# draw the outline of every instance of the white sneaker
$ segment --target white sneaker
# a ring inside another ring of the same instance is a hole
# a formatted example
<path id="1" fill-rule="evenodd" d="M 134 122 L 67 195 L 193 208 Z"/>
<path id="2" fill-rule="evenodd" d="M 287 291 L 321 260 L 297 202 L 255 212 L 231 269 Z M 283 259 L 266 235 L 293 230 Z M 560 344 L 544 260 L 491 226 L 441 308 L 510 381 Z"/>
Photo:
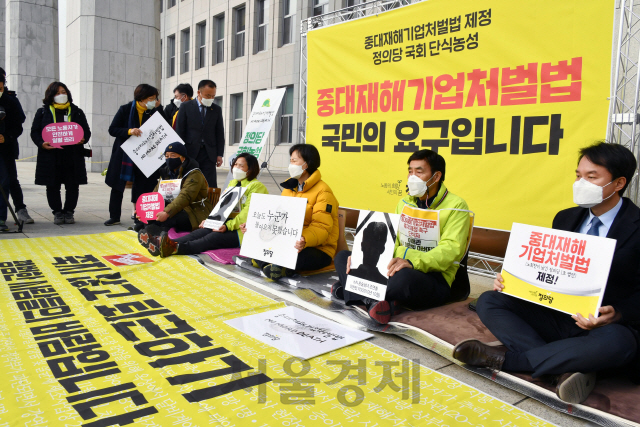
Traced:
<path id="1" fill-rule="evenodd" d="M 23 222 L 26 224 L 33 224 L 34 220 L 30 217 L 26 208 L 24 208 L 17 211 L 16 214 L 18 218 L 18 220 Z"/>

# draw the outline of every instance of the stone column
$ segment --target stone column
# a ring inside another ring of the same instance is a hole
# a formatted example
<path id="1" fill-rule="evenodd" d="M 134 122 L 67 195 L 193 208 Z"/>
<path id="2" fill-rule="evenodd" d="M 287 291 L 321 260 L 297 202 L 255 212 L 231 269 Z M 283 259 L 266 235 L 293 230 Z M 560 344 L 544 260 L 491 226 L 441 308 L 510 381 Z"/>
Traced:
<path id="1" fill-rule="evenodd" d="M 16 91 L 26 115 L 26 120 L 24 124 L 25 131 L 19 140 L 20 146 L 20 157 L 24 158 L 37 155 L 37 148 L 30 139 L 29 132 L 36 110 L 41 107 L 44 93 L 48 85 L 59 78 L 58 21 L 57 0 L 5 0 L 5 28 L 6 32 L 5 45 L 5 70 L 8 76 L 8 87 Z"/>
<path id="2" fill-rule="evenodd" d="M 76 104 L 85 111 L 92 133 L 91 143 L 94 152 L 89 171 L 100 172 L 107 168 L 114 139 L 108 133 L 108 128 L 120 105 L 133 101 L 133 91 L 138 84 L 147 83 L 160 88 L 160 2 L 155 0 L 67 0 L 67 34 L 66 83 L 72 92 Z"/>

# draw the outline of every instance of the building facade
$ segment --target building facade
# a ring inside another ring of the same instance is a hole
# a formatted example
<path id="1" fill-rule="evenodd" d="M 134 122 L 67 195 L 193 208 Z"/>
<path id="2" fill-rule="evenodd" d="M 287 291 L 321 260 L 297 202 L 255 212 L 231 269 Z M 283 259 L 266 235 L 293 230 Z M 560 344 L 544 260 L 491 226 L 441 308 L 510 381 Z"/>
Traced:
<path id="1" fill-rule="evenodd" d="M 286 88 L 286 94 L 262 155 L 260 161 L 268 160 L 270 170 L 285 170 L 289 162 L 288 147 L 299 142 L 299 129 L 298 106 L 300 90 L 300 22 L 309 17 L 347 6 L 346 0 L 319 0 L 230 0 L 226 1 L 202 0 L 161 0 L 163 5 L 160 20 L 162 44 L 162 76 L 161 91 L 163 103 L 167 104 L 173 96 L 173 89 L 180 83 L 190 83 L 196 92 L 198 82 L 204 79 L 211 79 L 217 84 L 216 103 L 222 107 L 225 126 L 225 167 L 231 155 L 237 151 L 244 125 L 249 116 L 257 93 L 265 89 Z"/>

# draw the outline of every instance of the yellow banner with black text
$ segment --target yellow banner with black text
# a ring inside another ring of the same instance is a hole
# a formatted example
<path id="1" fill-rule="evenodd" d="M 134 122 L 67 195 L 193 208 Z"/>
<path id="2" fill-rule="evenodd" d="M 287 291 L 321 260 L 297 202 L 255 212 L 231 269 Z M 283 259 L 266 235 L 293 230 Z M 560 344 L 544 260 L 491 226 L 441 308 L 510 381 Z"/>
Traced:
<path id="1" fill-rule="evenodd" d="M 513 221 L 549 227 L 555 212 L 572 204 L 571 185 L 579 149 L 606 136 L 614 1 L 590 2 L 587 8 L 583 1 L 440 0 L 429 0 L 333 26 L 317 28 L 308 32 L 307 142 L 316 145 L 321 152 L 323 178 L 331 187 L 343 207 L 390 212 L 405 193 L 407 160 L 414 151 L 425 148 L 439 152 L 447 162 L 445 179 L 449 190 L 465 199 L 477 216 L 477 226 L 509 230 Z"/>
<path id="2" fill-rule="evenodd" d="M 364 341 L 303 362 L 241 333 L 223 322 L 229 319 L 279 308 L 283 305 L 215 274 L 188 257 L 152 258 L 138 254 L 140 248 L 133 233 L 121 232 L 108 234 L 54 238 L 7 240 L 0 242 L 1 305 L 0 310 L 0 360 L 4 371 L 0 387 L 0 425 L 104 426 L 133 424 L 151 426 L 347 426 L 355 420 L 373 425 L 483 425 L 489 420 L 541 426 L 548 424 L 512 406 L 499 401 L 457 381 Z"/>

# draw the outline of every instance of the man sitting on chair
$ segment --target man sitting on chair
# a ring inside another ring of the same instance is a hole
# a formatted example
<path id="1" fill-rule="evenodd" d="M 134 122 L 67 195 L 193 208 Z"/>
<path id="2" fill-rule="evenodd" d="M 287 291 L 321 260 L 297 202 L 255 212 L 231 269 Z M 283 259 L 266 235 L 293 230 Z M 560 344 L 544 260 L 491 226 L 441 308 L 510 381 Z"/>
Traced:
<path id="1" fill-rule="evenodd" d="M 470 219 L 466 202 L 461 198 L 449 192 L 444 184 L 446 164 L 444 158 L 434 151 L 425 149 L 414 152 L 408 159 L 408 195 L 399 201 L 395 213 L 401 214 L 404 206 L 423 209 L 440 210 L 440 240 L 436 247 L 427 252 L 402 246 L 397 236 L 393 259 L 388 266 L 388 280 L 385 301 L 377 301 L 345 290 L 347 276 L 350 272 L 351 251 L 340 251 L 333 260 L 340 280 L 332 286 L 332 295 L 336 298 L 344 300 L 347 305 L 365 305 L 371 318 L 381 324 L 387 324 L 394 313 L 396 303 L 414 310 L 421 310 L 442 305 L 450 299 L 451 287 L 460 263 L 466 252 L 470 226 Z"/>
<path id="2" fill-rule="evenodd" d="M 483 293 L 478 300 L 476 309 L 481 320 L 506 348 L 489 346 L 476 340 L 463 340 L 453 349 L 453 357 L 467 364 L 500 370 L 531 373 L 534 378 L 546 375 L 553 375 L 558 397 L 567 403 L 582 403 L 595 386 L 595 372 L 607 369 L 626 367 L 625 374 L 638 375 L 638 370 L 628 369 L 637 351 L 637 334 L 629 325 L 640 322 L 640 274 L 638 264 L 640 257 L 640 210 L 630 199 L 621 197 L 636 171 L 636 161 L 633 154 L 622 145 L 598 143 L 581 150 L 573 188 L 574 202 L 580 206 L 560 211 L 554 218 L 552 228 L 610 238 L 617 241 L 599 317 L 594 317 L 592 313 L 570 315 L 501 293 L 504 288 L 502 275 L 498 274 L 494 282 L 494 290 Z"/>

